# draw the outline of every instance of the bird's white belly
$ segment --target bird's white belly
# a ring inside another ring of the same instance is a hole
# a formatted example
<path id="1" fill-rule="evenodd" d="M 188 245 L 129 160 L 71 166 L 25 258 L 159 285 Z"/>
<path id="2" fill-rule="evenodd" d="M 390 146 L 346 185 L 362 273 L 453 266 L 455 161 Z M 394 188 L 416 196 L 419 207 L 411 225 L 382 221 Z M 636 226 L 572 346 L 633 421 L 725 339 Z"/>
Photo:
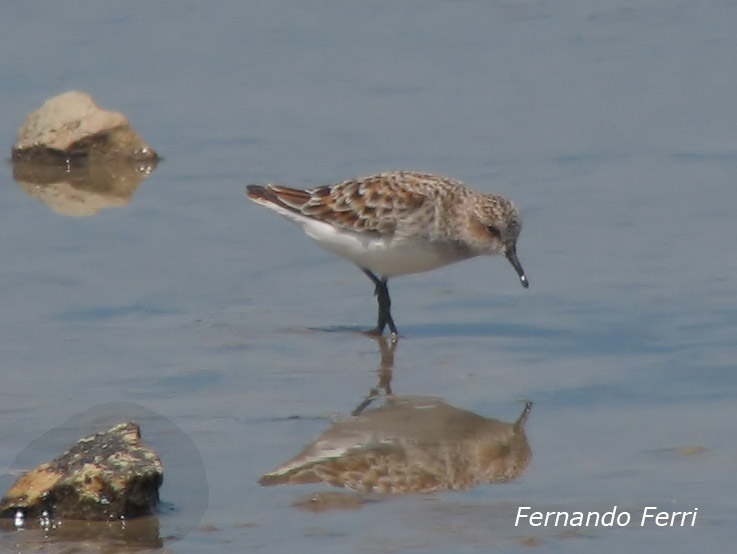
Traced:
<path id="1" fill-rule="evenodd" d="M 451 245 L 437 243 L 424 239 L 396 241 L 392 239 L 340 230 L 323 222 L 312 220 L 303 223 L 303 230 L 324 248 L 337 255 L 349 259 L 362 268 L 367 269 L 380 276 L 387 277 L 426 271 L 470 257 L 466 252 L 454 249 Z"/>

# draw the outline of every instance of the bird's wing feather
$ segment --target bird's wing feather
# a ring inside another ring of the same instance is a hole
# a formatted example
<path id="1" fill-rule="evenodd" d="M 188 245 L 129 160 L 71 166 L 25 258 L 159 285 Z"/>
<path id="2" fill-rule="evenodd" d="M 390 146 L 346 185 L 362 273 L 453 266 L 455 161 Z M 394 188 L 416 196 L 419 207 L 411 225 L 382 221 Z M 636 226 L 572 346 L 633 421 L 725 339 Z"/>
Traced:
<path id="1" fill-rule="evenodd" d="M 427 185 L 432 184 L 433 176 L 417 173 L 396 172 L 378 174 L 331 185 L 322 186 L 306 190 L 300 190 L 278 185 L 249 185 L 248 194 L 251 199 L 266 205 L 270 203 L 293 212 L 345 229 L 363 233 L 372 232 L 388 235 L 395 233 L 401 226 L 411 220 L 435 217 L 430 196 L 436 188 Z"/>

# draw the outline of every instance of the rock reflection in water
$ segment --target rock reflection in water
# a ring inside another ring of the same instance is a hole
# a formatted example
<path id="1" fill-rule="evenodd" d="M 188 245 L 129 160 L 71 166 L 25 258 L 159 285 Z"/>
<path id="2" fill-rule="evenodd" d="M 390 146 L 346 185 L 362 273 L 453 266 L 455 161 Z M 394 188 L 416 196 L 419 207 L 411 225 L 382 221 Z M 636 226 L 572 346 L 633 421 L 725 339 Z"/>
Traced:
<path id="1" fill-rule="evenodd" d="M 79 217 L 94 215 L 104 208 L 127 206 L 140 183 L 156 169 L 157 161 L 113 160 L 95 162 L 71 159 L 60 165 L 41 164 L 25 161 L 13 162 L 13 177 L 28 195 L 40 200 L 55 212 L 63 215 Z"/>
<path id="2" fill-rule="evenodd" d="M 0 551 L 7 547 L 9 551 L 35 551 L 47 548 L 51 539 L 58 544 L 70 543 L 69 549 L 60 551 L 71 552 L 83 551 L 88 552 L 129 552 L 134 549 L 157 549 L 163 547 L 163 541 L 160 535 L 160 523 L 158 517 L 150 516 L 127 521 L 95 522 L 64 520 L 63 525 L 52 522 L 48 525 L 39 525 L 31 521 L 23 533 L 3 534 L 0 538 Z M 12 520 L 0 520 L 0 530 L 14 532 Z"/>
<path id="3" fill-rule="evenodd" d="M 379 396 L 374 388 L 350 417 L 333 425 L 295 457 L 260 478 L 261 485 L 323 483 L 364 492 L 409 493 L 465 489 L 484 483 L 498 483 L 513 480 L 524 473 L 531 458 L 531 451 L 524 429 L 532 404 L 527 402 L 522 413 L 515 422 L 509 423 L 483 417 L 472 412 L 454 407 L 435 397 L 386 395 L 380 407 L 368 409 L 369 405 Z M 382 352 L 382 365 L 379 371 L 381 382 L 388 388 L 387 370 L 385 356 L 392 355 L 395 344 L 389 352 Z"/>

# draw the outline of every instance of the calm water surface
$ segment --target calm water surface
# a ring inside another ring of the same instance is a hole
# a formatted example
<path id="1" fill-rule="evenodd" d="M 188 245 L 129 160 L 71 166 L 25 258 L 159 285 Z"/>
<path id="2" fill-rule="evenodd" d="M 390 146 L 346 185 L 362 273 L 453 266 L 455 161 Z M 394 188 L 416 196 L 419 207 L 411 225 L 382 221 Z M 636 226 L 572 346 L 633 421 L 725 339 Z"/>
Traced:
<path id="1" fill-rule="evenodd" d="M 122 111 L 165 160 L 125 201 L 82 218 L 64 215 L 14 182 L 9 164 L 0 177 L 0 470 L 3 492 L 20 470 L 57 455 L 66 445 L 117 415 L 141 420 L 144 437 L 165 459 L 164 509 L 152 527 L 160 545 L 172 552 L 402 552 L 550 551 L 571 552 L 732 552 L 737 533 L 735 410 L 737 397 L 737 219 L 736 3 L 649 2 L 436 2 L 223 2 L 213 5 L 166 2 L 106 6 L 81 2 L 6 5 L 0 25 L 0 114 L 7 152 L 26 113 L 53 95 L 74 88 L 92 93 L 103 107 Z M 373 288 L 360 271 L 320 250 L 288 223 L 245 199 L 244 184 L 265 181 L 302 186 L 324 184 L 391 168 L 438 172 L 514 199 L 525 219 L 518 252 L 532 285 L 525 291 L 504 259 L 479 259 L 391 282 L 395 319 L 403 335 L 395 353 L 392 387 L 396 394 L 440 396 L 452 406 L 508 422 L 518 417 L 522 398 L 535 402 L 527 432 L 534 458 L 518 480 L 456 492 L 369 498 L 348 508 L 316 512 L 293 506 L 307 495 L 338 490 L 325 485 L 262 487 L 256 481 L 328 428 L 334 418 L 349 414 L 377 383 L 381 352 L 377 342 L 352 331 L 375 323 Z M 514 527 L 519 505 L 542 511 L 630 511 L 634 522 L 624 529 Z M 138 547 L 132 538 L 69 543 L 75 536 L 45 540 L 42 530 L 0 531 L 0 548 L 15 551 Z M 645 505 L 680 511 L 699 509 L 695 526 L 683 528 L 638 526 Z"/>

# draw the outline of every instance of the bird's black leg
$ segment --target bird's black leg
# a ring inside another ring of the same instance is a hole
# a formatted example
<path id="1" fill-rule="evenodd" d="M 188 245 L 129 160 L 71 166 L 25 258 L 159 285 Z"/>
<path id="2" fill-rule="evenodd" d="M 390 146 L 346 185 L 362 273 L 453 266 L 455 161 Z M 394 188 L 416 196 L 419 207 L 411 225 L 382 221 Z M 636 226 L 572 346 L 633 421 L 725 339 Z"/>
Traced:
<path id="1" fill-rule="evenodd" d="M 375 296 L 377 296 L 378 306 L 378 316 L 377 327 L 369 333 L 374 334 L 381 335 L 387 324 L 391 332 L 395 336 L 399 335 L 390 313 L 391 301 L 389 295 L 386 278 L 380 279 L 369 270 L 363 269 L 364 273 L 371 279 L 375 286 Z"/>

